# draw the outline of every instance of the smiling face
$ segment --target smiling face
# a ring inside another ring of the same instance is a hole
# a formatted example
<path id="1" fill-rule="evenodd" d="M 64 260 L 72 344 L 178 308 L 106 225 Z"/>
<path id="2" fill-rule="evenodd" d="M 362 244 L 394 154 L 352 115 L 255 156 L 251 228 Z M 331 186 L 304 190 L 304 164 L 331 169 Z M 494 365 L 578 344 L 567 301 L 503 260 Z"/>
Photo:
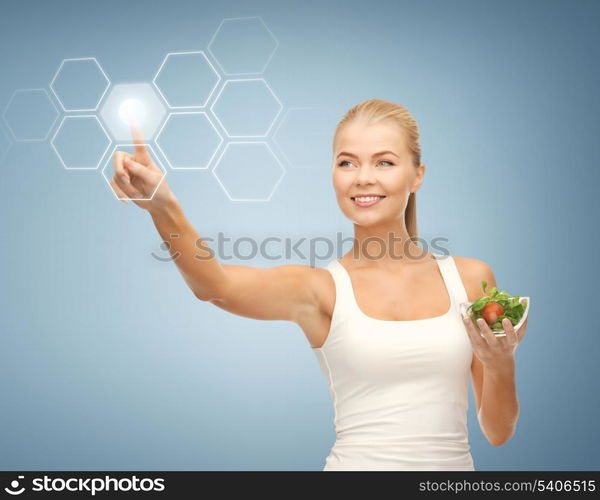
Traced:
<path id="1" fill-rule="evenodd" d="M 407 145 L 405 133 L 401 127 L 390 121 L 386 121 L 371 125 L 367 125 L 360 121 L 355 121 L 343 126 L 339 131 L 334 147 L 333 170 L 333 183 L 338 203 L 344 214 L 356 224 L 363 226 L 384 226 L 402 221 L 411 191 L 416 192 L 420 187 L 426 168 L 422 163 L 418 168 L 414 166 L 411 152 Z M 356 196 L 361 194 L 382 196 L 375 199 L 356 200 Z"/>

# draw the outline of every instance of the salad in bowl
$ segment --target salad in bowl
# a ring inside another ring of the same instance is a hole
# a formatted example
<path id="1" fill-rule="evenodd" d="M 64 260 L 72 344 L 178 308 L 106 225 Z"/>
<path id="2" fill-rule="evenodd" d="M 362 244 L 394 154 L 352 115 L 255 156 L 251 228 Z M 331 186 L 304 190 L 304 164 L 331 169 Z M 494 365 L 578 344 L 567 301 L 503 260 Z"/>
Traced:
<path id="1" fill-rule="evenodd" d="M 525 296 L 511 295 L 504 291 L 498 291 L 497 287 L 492 287 L 486 295 L 487 281 L 481 281 L 484 295 L 472 302 L 464 302 L 460 304 L 461 312 L 463 318 L 471 317 L 474 325 L 478 327 L 477 319 L 483 318 L 493 333 L 497 336 L 505 336 L 506 334 L 502 325 L 502 320 L 508 317 L 516 333 L 526 319 L 529 310 L 530 298 Z"/>

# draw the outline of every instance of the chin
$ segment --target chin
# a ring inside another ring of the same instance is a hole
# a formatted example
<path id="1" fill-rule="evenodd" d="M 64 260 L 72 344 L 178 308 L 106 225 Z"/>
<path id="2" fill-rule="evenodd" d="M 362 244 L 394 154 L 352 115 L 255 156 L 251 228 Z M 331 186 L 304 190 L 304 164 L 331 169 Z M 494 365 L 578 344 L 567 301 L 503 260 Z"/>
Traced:
<path id="1" fill-rule="evenodd" d="M 356 213 L 352 213 L 349 218 L 356 224 L 364 227 L 373 226 L 377 226 L 386 223 L 387 219 L 383 217 L 379 216 L 375 216 L 363 215 L 358 217 Z"/>

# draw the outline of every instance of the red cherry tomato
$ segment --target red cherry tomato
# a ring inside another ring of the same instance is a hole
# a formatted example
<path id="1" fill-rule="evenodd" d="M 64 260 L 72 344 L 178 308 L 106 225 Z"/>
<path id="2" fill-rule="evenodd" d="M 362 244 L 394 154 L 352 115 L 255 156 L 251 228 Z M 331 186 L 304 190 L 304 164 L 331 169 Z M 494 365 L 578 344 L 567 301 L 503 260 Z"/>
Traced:
<path id="1" fill-rule="evenodd" d="M 497 321 L 498 316 L 504 314 L 504 310 L 502 306 L 498 303 L 494 302 L 490 302 L 484 307 L 482 311 L 482 315 L 485 321 L 490 325 Z"/>

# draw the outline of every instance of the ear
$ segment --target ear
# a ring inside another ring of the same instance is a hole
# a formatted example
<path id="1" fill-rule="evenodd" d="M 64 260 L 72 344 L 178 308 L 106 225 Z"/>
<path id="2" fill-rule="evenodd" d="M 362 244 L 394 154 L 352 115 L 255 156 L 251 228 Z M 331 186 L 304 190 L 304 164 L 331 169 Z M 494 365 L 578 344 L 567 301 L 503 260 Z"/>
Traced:
<path id="1" fill-rule="evenodd" d="M 418 191 L 424 179 L 426 168 L 425 164 L 422 163 L 420 166 L 415 169 L 416 173 L 416 176 L 411 188 L 410 192 L 413 193 Z"/>

